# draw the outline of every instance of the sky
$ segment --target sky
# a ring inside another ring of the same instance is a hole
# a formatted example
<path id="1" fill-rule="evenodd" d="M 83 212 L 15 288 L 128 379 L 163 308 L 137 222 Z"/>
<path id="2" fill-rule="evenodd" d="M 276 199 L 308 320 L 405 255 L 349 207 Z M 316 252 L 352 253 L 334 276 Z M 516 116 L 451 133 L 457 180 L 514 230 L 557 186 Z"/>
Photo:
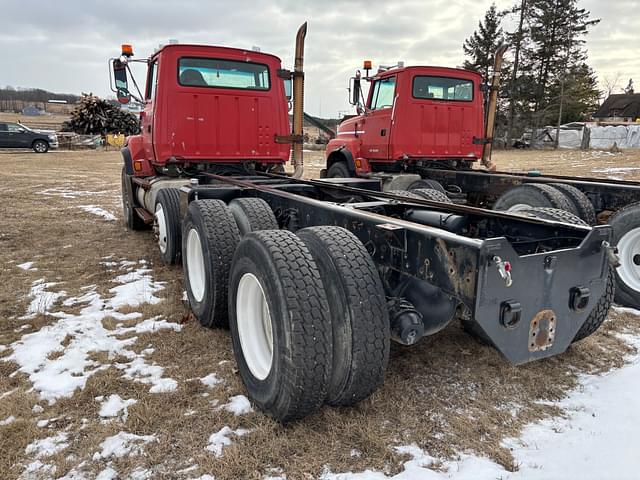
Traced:
<path id="1" fill-rule="evenodd" d="M 314 115 L 328 117 L 351 111 L 346 90 L 349 78 L 365 59 L 373 60 L 374 66 L 394 64 L 401 60 L 408 64 L 459 66 L 463 61 L 462 43 L 474 30 L 491 2 L 468 0 L 330 0 L 234 1 L 156 0 L 99 2 L 88 0 L 44 1 L 22 0 L 0 0 L 0 12 L 3 19 L 0 34 L 0 86 L 36 87 L 61 93 L 91 92 L 101 96 L 110 95 L 107 59 L 118 55 L 121 43 L 131 43 L 138 58 L 145 58 L 160 44 L 176 38 L 180 43 L 214 44 L 249 49 L 254 46 L 282 58 L 284 67 L 292 69 L 295 33 L 299 25 L 308 20 L 305 63 L 305 110 Z M 636 85 L 640 90 L 640 0 L 581 0 L 580 5 L 602 20 L 587 37 L 589 61 L 600 79 L 620 77 L 619 87 L 625 87 L 629 78 L 636 78 Z M 511 6 L 515 0 L 495 0 L 499 9 Z"/>

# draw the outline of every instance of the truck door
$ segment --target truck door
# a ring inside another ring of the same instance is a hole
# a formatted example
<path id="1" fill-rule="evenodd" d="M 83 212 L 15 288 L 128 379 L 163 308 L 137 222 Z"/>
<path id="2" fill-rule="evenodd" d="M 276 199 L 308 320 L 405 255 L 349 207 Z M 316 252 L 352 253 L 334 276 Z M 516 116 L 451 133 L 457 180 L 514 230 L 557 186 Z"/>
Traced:
<path id="1" fill-rule="evenodd" d="M 10 137 L 8 131 L 7 124 L 5 123 L 0 123 L 0 147 L 5 148 L 11 147 L 10 141 Z"/>
<path id="2" fill-rule="evenodd" d="M 16 148 L 20 148 L 24 146 L 21 143 L 21 135 L 19 131 L 20 127 L 16 124 L 12 123 L 4 123 L 0 125 L 0 139 L 3 147 Z"/>
<path id="3" fill-rule="evenodd" d="M 396 76 L 391 76 L 380 79 L 374 82 L 371 87 L 372 91 L 370 98 L 368 115 L 365 118 L 363 128 L 363 152 L 367 158 L 376 159 L 389 159 L 389 147 L 391 132 L 392 112 L 395 99 L 395 94 Z"/>
<path id="4" fill-rule="evenodd" d="M 148 69 L 144 109 L 140 115 L 143 147 L 146 159 L 155 159 L 155 154 L 153 145 L 154 120 L 155 98 L 157 82 L 158 68 L 158 59 L 150 64 Z"/>

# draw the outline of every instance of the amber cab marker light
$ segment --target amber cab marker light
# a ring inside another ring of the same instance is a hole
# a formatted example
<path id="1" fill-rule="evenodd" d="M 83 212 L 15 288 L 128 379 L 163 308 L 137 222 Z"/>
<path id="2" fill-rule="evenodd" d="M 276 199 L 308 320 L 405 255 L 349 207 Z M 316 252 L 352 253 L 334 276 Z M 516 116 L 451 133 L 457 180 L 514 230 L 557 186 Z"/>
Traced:
<path id="1" fill-rule="evenodd" d="M 370 60 L 364 60 L 364 64 L 363 68 L 366 70 L 368 70 L 372 69 L 372 61 Z"/>
<path id="2" fill-rule="evenodd" d="M 133 50 L 132 45 L 128 44 L 122 44 L 121 49 L 122 55 L 127 56 L 133 56 Z"/>

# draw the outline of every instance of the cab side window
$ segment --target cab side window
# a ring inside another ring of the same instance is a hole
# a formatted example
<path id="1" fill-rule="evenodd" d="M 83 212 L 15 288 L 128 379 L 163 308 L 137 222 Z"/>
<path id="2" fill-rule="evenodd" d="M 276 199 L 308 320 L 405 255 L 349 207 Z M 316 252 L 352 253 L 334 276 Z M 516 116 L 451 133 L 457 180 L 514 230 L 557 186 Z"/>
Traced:
<path id="1" fill-rule="evenodd" d="M 7 125 L 6 123 L 7 129 L 10 133 L 11 132 L 17 133 L 24 130 L 20 125 L 11 123 L 8 123 Z"/>
<path id="2" fill-rule="evenodd" d="M 157 81 L 158 64 L 157 60 L 149 66 L 147 81 L 146 94 L 145 98 L 148 100 L 154 100 L 156 91 Z"/>
<path id="3" fill-rule="evenodd" d="M 3 123 L 0 123 L 0 132 L 6 131 L 4 132 L 8 131 L 7 124 Z"/>
<path id="4" fill-rule="evenodd" d="M 395 88 L 396 76 L 382 79 L 375 82 L 372 88 L 373 92 L 371 98 L 370 109 L 377 110 L 387 108 L 391 108 L 393 104 L 395 92 Z"/>

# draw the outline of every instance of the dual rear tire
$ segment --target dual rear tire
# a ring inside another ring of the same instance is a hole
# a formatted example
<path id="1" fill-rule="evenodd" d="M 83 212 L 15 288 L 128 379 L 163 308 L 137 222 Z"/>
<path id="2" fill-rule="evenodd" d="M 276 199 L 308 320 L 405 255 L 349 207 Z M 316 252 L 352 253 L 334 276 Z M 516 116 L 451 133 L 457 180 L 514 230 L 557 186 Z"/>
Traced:
<path id="1" fill-rule="evenodd" d="M 276 229 L 277 223 L 267 204 L 260 199 L 239 199 L 228 206 L 217 200 L 198 200 L 191 203 L 183 225 L 183 261 L 187 294 L 194 314 L 205 327 L 230 327 L 234 350 L 239 372 L 251 398 L 259 407 L 281 422 L 288 422 L 310 414 L 325 402 L 334 405 L 352 405 L 369 396 L 382 384 L 389 354 L 389 324 L 383 287 L 373 261 L 363 245 L 353 234 L 339 227 L 311 227 L 295 233 Z"/>

